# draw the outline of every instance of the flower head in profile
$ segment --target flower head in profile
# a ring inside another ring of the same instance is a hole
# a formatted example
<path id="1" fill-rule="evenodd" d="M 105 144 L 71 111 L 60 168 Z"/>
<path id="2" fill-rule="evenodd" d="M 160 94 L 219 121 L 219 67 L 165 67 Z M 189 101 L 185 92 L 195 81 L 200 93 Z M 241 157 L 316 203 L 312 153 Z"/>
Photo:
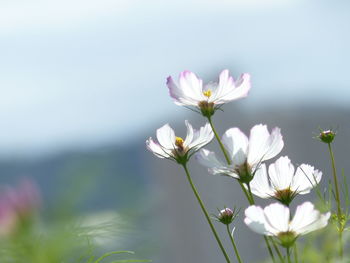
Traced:
<path id="1" fill-rule="evenodd" d="M 217 159 L 215 153 L 207 150 L 203 149 L 196 154 L 197 159 L 202 165 L 207 166 L 210 173 L 226 175 L 237 179 L 244 183 L 248 183 L 253 179 L 255 172 L 259 169 L 261 162 L 272 158 L 279 154 L 284 145 L 281 133 L 279 128 L 274 128 L 270 134 L 266 125 L 258 124 L 251 129 L 249 138 L 237 128 L 232 128 L 226 131 L 222 138 L 222 142 L 226 148 L 232 164 L 228 165 Z"/>
<path id="2" fill-rule="evenodd" d="M 167 124 L 166 124 L 157 130 L 157 141 L 154 141 L 151 137 L 146 141 L 146 145 L 149 150 L 159 158 L 165 158 L 173 160 L 181 164 L 183 164 L 187 162 L 191 156 L 201 148 L 207 144 L 213 139 L 214 135 L 209 123 L 207 123 L 202 127 L 198 130 L 193 129 L 192 125 L 188 121 L 184 121 L 187 127 L 187 134 L 185 139 L 175 136 L 174 130 Z"/>
<path id="3" fill-rule="evenodd" d="M 260 170 L 259 168 L 250 184 L 252 193 L 262 198 L 273 198 L 288 206 L 297 194 L 306 194 L 310 192 L 310 190 L 320 182 L 322 176 L 322 172 L 315 169 L 314 167 L 307 164 L 302 164 L 295 169 L 289 158 L 286 155 L 285 157 L 281 157 L 274 163 L 269 166 L 268 173 L 265 164 L 262 164 Z"/>
<path id="4" fill-rule="evenodd" d="M 239 99 L 247 96 L 250 89 L 250 78 L 249 74 L 243 74 L 236 82 L 231 75 L 230 77 L 228 70 L 223 70 L 220 75 L 218 83 L 209 83 L 203 86 L 203 81 L 196 76 L 193 72 L 187 71 L 180 72 L 178 84 L 174 82 L 170 75 L 167 79 L 167 85 L 171 96 L 174 100 L 175 104 L 183 106 L 191 106 L 198 107 L 204 116 L 209 117 L 213 115 L 216 109 L 221 105 L 237 99 Z"/>
<path id="5" fill-rule="evenodd" d="M 297 207 L 295 214 L 291 220 L 290 217 L 290 208 L 279 203 L 273 203 L 263 209 L 260 207 L 255 205 L 248 207 L 245 211 L 245 216 L 244 223 L 252 230 L 263 235 L 273 236 L 278 238 L 282 246 L 289 247 L 293 245 L 297 237 L 322 228 L 326 226 L 330 217 L 330 212 L 323 214 L 316 210 L 311 202 L 306 202 Z"/>

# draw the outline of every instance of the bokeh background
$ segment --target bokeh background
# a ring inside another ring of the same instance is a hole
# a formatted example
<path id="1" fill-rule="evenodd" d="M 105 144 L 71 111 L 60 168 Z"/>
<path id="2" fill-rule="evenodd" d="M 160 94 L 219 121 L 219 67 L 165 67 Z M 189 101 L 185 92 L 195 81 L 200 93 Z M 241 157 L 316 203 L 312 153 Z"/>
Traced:
<path id="1" fill-rule="evenodd" d="M 46 218 L 56 217 L 59 211 L 69 211 L 82 215 L 112 211 L 125 217 L 128 224 L 120 229 L 118 239 L 111 247 L 136 251 L 139 255 L 157 262 L 217 262 L 221 255 L 181 170 L 176 164 L 156 158 L 145 149 L 145 140 L 166 122 L 184 135 L 184 119 L 188 119 L 198 127 L 205 122 L 200 116 L 174 104 L 169 96 L 165 83 L 166 77 L 170 75 L 175 77 L 185 69 L 195 72 L 206 81 L 215 80 L 222 69 L 228 68 L 235 77 L 246 72 L 252 75 L 252 90 L 247 98 L 224 106 L 224 112 L 217 112 L 214 119 L 220 133 L 236 125 L 247 133 L 256 123 L 266 123 L 270 127 L 280 126 L 286 143 L 282 155 L 289 155 L 294 163 L 311 163 L 324 172 L 324 183 L 330 179 L 330 167 L 326 147 L 314 139 L 319 127 L 326 129 L 332 127 L 338 131 L 335 149 L 339 169 L 348 165 L 350 125 L 350 84 L 349 64 L 350 58 L 349 13 L 350 5 L 349 1 L 299 0 L 193 0 L 189 1 L 91 0 L 56 1 L 38 0 L 1 0 L 0 8 L 0 184 L 15 184 L 21 177 L 30 177 L 39 185 L 44 200 L 42 212 Z M 217 208 L 236 205 L 243 208 L 247 205 L 236 183 L 228 178 L 209 176 L 205 169 L 192 160 L 191 169 L 195 182 L 210 211 L 215 213 Z M 260 238 L 242 225 L 242 213 L 237 221 L 235 235 L 246 262 L 253 262 L 267 256 Z M 214 142 L 209 147 L 215 150 L 218 145 Z"/>

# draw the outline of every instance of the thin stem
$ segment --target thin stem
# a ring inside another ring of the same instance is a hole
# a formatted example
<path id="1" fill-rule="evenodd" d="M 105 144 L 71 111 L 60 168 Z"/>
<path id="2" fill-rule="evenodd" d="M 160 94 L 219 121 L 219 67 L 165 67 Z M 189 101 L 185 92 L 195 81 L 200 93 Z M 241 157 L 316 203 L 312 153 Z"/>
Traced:
<path id="1" fill-rule="evenodd" d="M 250 198 L 251 198 L 253 205 L 255 203 L 254 200 L 253 194 L 252 194 L 251 190 L 250 183 L 247 183 L 248 191 L 249 195 L 250 193 Z"/>
<path id="2" fill-rule="evenodd" d="M 294 257 L 295 263 L 298 263 L 298 257 L 297 250 L 297 246 L 295 242 L 294 247 Z"/>
<path id="3" fill-rule="evenodd" d="M 336 198 L 337 208 L 338 221 L 339 229 L 339 251 L 341 258 L 343 255 L 342 235 L 343 228 L 341 220 L 342 220 L 342 216 L 341 205 L 339 189 L 337 177 L 337 173 L 335 164 L 335 160 L 331 145 L 331 143 L 328 143 L 328 147 L 331 159 L 333 174 L 334 183 L 335 187 Z"/>
<path id="4" fill-rule="evenodd" d="M 212 122 L 212 121 L 211 117 L 208 117 L 208 120 L 211 127 L 218 142 L 223 153 L 228 164 L 228 165 L 232 165 L 230 164 L 232 163 L 228 154 L 222 142 L 221 141 L 219 136 Z"/>
<path id="5" fill-rule="evenodd" d="M 271 247 L 268 240 L 267 236 L 264 236 L 264 239 L 267 246 L 267 248 L 273 262 L 274 263 L 276 262 L 275 258 L 272 251 Z"/>
<path id="6" fill-rule="evenodd" d="M 286 248 L 287 256 L 288 263 L 291 263 L 290 250 L 290 248 L 288 247 Z"/>
<path id="7" fill-rule="evenodd" d="M 278 246 L 276 244 L 272 238 L 270 238 L 270 242 L 271 241 L 278 256 L 280 260 L 280 262 L 284 263 L 282 262 L 284 262 L 284 259 L 280 251 L 279 250 Z"/>
<path id="8" fill-rule="evenodd" d="M 251 198 L 251 197 L 247 190 L 244 186 L 242 182 L 238 181 L 242 189 L 242 190 L 244 193 L 250 205 L 253 205 L 254 204 L 254 200 L 252 199 Z"/>
<path id="9" fill-rule="evenodd" d="M 213 224 L 212 223 L 208 213 L 203 203 L 199 194 L 194 185 L 189 172 L 187 168 L 186 164 L 183 164 L 183 167 L 185 171 L 186 175 L 194 194 L 196 197 L 205 216 L 209 225 L 218 244 L 227 262 L 228 263 L 230 263 L 230 260 L 223 246 L 215 229 Z"/>
<path id="10" fill-rule="evenodd" d="M 227 231 L 227 232 L 229 236 L 235 252 L 237 259 L 239 263 L 242 263 L 239 253 L 232 235 L 228 224 L 226 225 Z"/>

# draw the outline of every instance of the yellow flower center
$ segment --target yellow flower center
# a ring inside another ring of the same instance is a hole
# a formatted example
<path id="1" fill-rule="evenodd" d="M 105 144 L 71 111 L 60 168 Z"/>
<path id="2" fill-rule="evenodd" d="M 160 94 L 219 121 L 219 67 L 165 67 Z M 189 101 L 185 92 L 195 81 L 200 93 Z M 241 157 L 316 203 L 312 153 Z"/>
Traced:
<path id="1" fill-rule="evenodd" d="M 184 140 L 180 137 L 176 137 L 175 140 L 175 145 L 180 148 L 184 148 L 183 147 Z"/>
<path id="2" fill-rule="evenodd" d="M 203 95 L 209 98 L 211 96 L 212 92 L 209 88 L 207 91 L 203 91 Z"/>

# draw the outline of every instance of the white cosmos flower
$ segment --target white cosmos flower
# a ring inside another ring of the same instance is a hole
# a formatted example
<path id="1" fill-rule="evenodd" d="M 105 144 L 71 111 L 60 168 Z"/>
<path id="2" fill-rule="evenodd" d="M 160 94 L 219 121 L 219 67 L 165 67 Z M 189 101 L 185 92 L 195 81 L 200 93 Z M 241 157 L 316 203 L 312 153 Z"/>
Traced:
<path id="1" fill-rule="evenodd" d="M 330 212 L 323 214 L 316 210 L 311 202 L 305 202 L 297 207 L 295 214 L 291 220 L 289 208 L 279 203 L 273 203 L 263 209 L 261 207 L 253 205 L 248 207 L 245 211 L 245 217 L 244 222 L 248 227 L 257 233 L 265 235 L 278 237 L 283 245 L 288 247 L 293 244 L 296 238 L 300 235 L 304 235 L 308 233 L 322 228 L 326 226 L 330 217 Z"/>
<path id="2" fill-rule="evenodd" d="M 210 117 L 215 111 L 218 105 L 224 104 L 231 101 L 242 98 L 247 96 L 251 86 L 250 83 L 250 78 L 249 74 L 243 74 L 239 79 L 235 81 L 232 76 L 229 75 L 229 71 L 226 69 L 221 72 L 218 83 L 208 83 L 207 85 L 203 85 L 203 81 L 196 76 L 193 72 L 187 71 L 180 72 L 178 84 L 174 82 L 170 75 L 167 79 L 167 85 L 169 89 L 170 96 L 174 99 L 175 104 L 183 106 L 190 106 L 199 107 L 203 115 Z"/>
<path id="3" fill-rule="evenodd" d="M 281 157 L 274 163 L 269 166 L 268 175 L 264 163 L 257 171 L 250 185 L 252 193 L 262 198 L 268 198 L 272 197 L 287 205 L 290 203 L 297 194 L 306 194 L 310 192 L 310 190 L 320 182 L 322 176 L 322 172 L 315 169 L 314 167 L 307 164 L 301 164 L 296 170 L 288 157 L 287 156 Z"/>
<path id="4" fill-rule="evenodd" d="M 233 177 L 239 179 L 243 182 L 248 183 L 252 178 L 262 162 L 272 158 L 279 154 L 284 145 L 281 133 L 279 128 L 274 128 L 270 134 L 266 125 L 259 124 L 254 126 L 251 130 L 249 140 L 246 135 L 237 128 L 232 128 L 226 131 L 222 137 L 222 141 L 228 154 L 232 164 L 228 165 L 222 161 L 218 160 L 214 152 L 203 149 L 197 153 L 196 158 L 202 165 L 207 166 L 210 173 L 215 174 L 221 174 Z"/>
<path id="5" fill-rule="evenodd" d="M 175 160 L 181 163 L 188 160 L 192 155 L 194 153 L 207 144 L 214 138 L 214 134 L 209 123 L 207 123 L 202 127 L 198 130 L 193 129 L 192 125 L 186 120 L 185 123 L 187 127 L 187 134 L 185 140 L 180 137 L 175 136 L 174 130 L 167 124 L 158 129 L 156 133 L 158 142 L 154 141 L 151 137 L 146 141 L 146 145 L 149 150 L 159 158 L 165 158 Z"/>

